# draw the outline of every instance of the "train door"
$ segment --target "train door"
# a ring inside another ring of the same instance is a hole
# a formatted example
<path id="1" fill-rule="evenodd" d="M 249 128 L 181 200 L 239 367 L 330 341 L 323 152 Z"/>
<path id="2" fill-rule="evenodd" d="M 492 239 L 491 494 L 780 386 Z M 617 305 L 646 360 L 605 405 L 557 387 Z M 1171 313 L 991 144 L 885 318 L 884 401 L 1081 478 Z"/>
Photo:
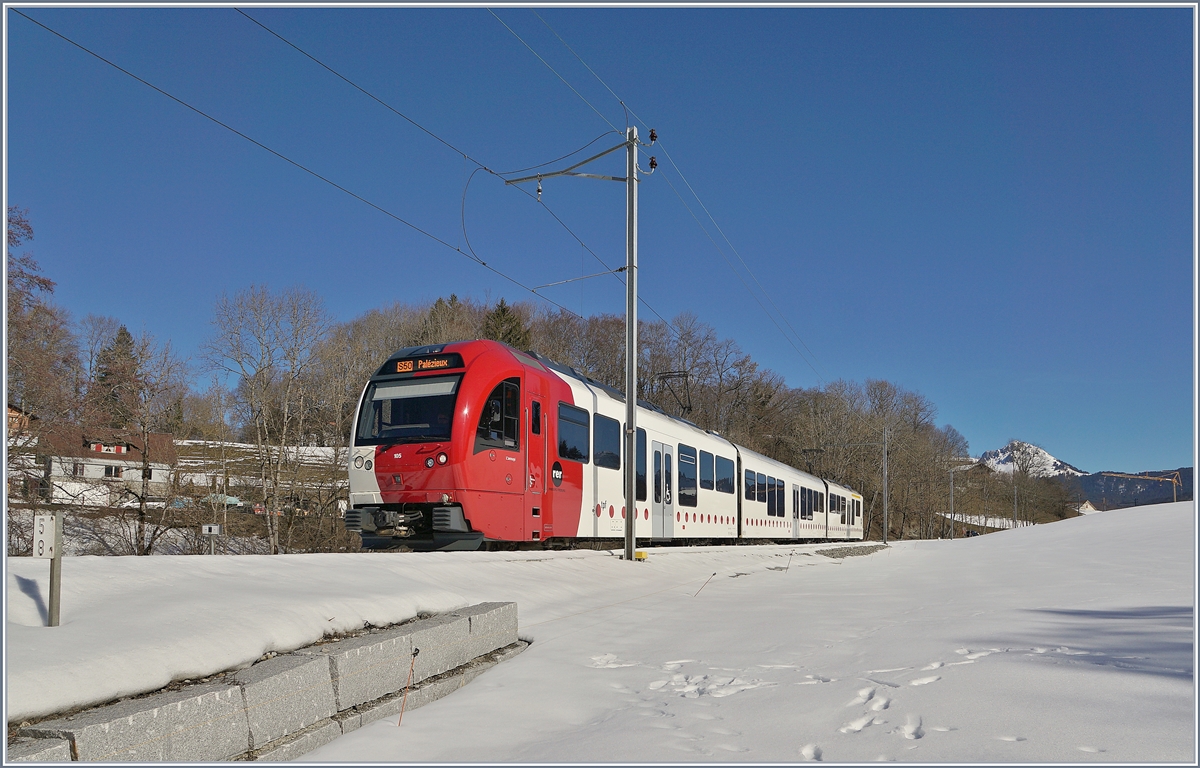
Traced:
<path id="1" fill-rule="evenodd" d="M 800 496 L 801 492 L 800 487 L 796 484 L 792 484 L 792 538 L 797 540 L 800 536 Z"/>
<path id="2" fill-rule="evenodd" d="M 531 386 L 527 388 L 526 421 L 527 425 L 526 444 L 526 505 L 528 530 L 541 532 L 544 528 L 547 536 L 553 535 L 552 520 L 548 506 L 548 494 L 545 487 L 546 443 L 546 416 L 541 395 L 533 392 Z M 531 377 L 530 385 L 534 384 Z"/>
<path id="3" fill-rule="evenodd" d="M 672 538 L 674 532 L 673 451 L 672 446 L 652 441 L 652 537 L 658 539 Z"/>

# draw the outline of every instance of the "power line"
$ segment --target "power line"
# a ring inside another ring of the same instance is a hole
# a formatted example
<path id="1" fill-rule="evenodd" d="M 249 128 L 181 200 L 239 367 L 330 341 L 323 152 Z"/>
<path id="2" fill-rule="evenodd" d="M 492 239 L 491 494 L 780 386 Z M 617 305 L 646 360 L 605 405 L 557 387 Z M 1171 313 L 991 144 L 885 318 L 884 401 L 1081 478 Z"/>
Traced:
<path id="1" fill-rule="evenodd" d="M 463 253 L 482 265 L 488 266 L 473 250 L 466 232 L 465 209 L 466 195 L 475 172 L 482 170 L 498 178 L 534 169 L 560 161 L 585 150 L 611 132 L 605 132 L 583 146 L 556 159 L 525 168 L 511 171 L 495 171 L 395 108 L 264 24 L 243 11 L 234 8 L 243 16 L 310 60 L 455 152 L 478 166 L 476 171 L 471 173 L 464 186 L 460 210 L 460 215 L 463 237 L 469 253 Z M 523 188 L 515 188 L 542 206 L 556 222 L 609 272 L 614 274 L 623 286 L 625 281 L 589 246 L 542 200 Z M 678 337 L 679 331 L 644 299 L 639 297 L 639 303 L 656 316 Z M 557 306 L 562 306 L 552 301 Z"/>
<path id="2" fill-rule="evenodd" d="M 293 166 L 322 181 L 436 242 L 474 261 L 491 272 L 539 298 L 571 314 L 571 310 L 535 292 L 531 288 L 470 254 L 386 209 L 340 185 L 326 177 L 273 149 L 125 69 L 106 58 L 13 7 L 12 11 L 61 39 L 175 102 L 218 125 Z"/>
<path id="3" fill-rule="evenodd" d="M 493 11 L 489 7 L 488 11 L 523 45 L 574 93 L 616 132 L 620 132 L 614 124 L 609 120 L 544 59 Z"/>
<path id="4" fill-rule="evenodd" d="M 796 347 L 795 344 L 788 339 L 792 346 L 801 356 L 817 376 L 819 381 L 825 382 L 825 379 L 817 369 L 814 364 L 817 360 L 815 355 L 792 326 L 784 314 L 775 303 L 768 292 L 764 288 L 761 283 L 721 228 L 692 186 L 688 181 L 671 156 L 666 147 L 660 140 L 658 145 L 676 172 L 687 187 L 689 191 L 696 200 L 709 219 L 738 259 L 742 266 L 751 277 L 763 295 L 771 305 L 795 338 L 808 352 L 812 359 L 811 363 Z M 549 24 L 543 17 L 534 10 L 530 9 L 534 14 L 576 58 L 621 105 L 626 112 L 645 127 L 649 127 L 620 97 L 587 63 Z M 722 252 L 720 248 L 706 230 L 695 215 L 685 203 L 685 206 L 693 216 L 697 223 L 717 248 L 718 252 Z M 788 338 L 788 334 L 772 319 L 772 321 L 780 331 L 785 338 Z M 756 301 L 763 310 L 766 315 L 770 318 L 772 314 L 756 299 Z M 737 271 L 729 261 L 725 259 L 731 270 L 737 274 Z M 754 292 L 742 281 L 748 292 L 754 297 Z M 568 84 L 572 91 L 578 94 L 578 91 Z M 682 203 L 683 199 L 676 190 L 676 193 Z M 534 55 L 541 59 L 535 51 Z M 720 254 L 725 258 L 723 253 Z M 524 40 L 520 41 L 524 44 Z M 528 44 L 525 44 L 528 49 Z M 533 52 L 532 48 L 529 49 Z"/>

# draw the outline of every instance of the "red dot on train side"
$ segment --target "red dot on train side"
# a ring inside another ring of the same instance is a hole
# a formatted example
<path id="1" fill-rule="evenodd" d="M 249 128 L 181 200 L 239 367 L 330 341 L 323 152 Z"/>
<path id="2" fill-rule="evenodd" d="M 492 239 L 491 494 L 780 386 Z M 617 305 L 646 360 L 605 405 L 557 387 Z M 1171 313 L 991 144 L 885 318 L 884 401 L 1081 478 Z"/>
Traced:
<path id="1" fill-rule="evenodd" d="M 626 509 L 623 505 L 621 512 L 622 516 L 622 519 L 625 519 L 626 515 Z"/>
<path id="2" fill-rule="evenodd" d="M 615 510 L 614 508 L 611 504 L 609 507 L 609 513 L 611 519 L 615 516 Z"/>
<path id="3" fill-rule="evenodd" d="M 681 513 L 677 512 L 676 517 L 677 522 L 681 521 L 680 520 L 680 514 Z"/>
<path id="4" fill-rule="evenodd" d="M 649 516 L 649 510 L 648 508 L 644 510 L 644 519 L 648 520 Z"/>

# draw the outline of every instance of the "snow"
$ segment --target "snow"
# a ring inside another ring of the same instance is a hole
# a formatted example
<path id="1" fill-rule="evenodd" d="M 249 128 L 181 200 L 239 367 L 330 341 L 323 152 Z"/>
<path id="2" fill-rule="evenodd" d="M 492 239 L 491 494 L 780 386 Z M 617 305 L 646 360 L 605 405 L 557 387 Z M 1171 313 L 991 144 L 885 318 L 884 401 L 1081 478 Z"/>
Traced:
<path id="1" fill-rule="evenodd" d="M 860 762 L 880 759 L 919 762 L 1195 762 L 1194 620 L 1195 506 L 1190 502 L 1120 510 L 958 540 L 893 542 L 887 550 L 837 559 L 815 553 L 832 545 L 651 548 L 646 563 L 627 563 L 605 552 L 440 553 L 64 559 L 62 627 L 42 628 L 48 562 L 8 559 L 6 701 L 9 722 L 145 690 L 249 663 L 267 651 L 288 651 L 334 632 L 497 599 L 518 602 L 521 637 L 534 641 L 529 649 L 433 704 L 352 732 L 302 758 L 307 762 Z"/>

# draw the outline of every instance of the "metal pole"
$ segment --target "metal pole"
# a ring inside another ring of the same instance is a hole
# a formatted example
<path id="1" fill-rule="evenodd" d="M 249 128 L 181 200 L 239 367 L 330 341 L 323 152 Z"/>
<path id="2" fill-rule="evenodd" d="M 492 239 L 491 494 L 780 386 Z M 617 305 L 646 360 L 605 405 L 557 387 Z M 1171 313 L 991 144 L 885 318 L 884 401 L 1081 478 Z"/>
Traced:
<path id="1" fill-rule="evenodd" d="M 949 497 L 950 517 L 951 522 L 950 531 L 950 540 L 953 540 L 954 536 L 955 519 L 954 512 L 954 469 L 951 467 L 950 474 L 950 493 Z"/>
<path id="2" fill-rule="evenodd" d="M 884 518 L 882 544 L 887 545 L 888 523 L 888 429 L 884 428 L 884 462 L 883 466 Z"/>
<path id="3" fill-rule="evenodd" d="M 1017 499 L 1016 468 L 1014 465 L 1013 472 L 1013 528 L 1017 528 Z"/>
<path id="4" fill-rule="evenodd" d="M 626 407 L 625 460 L 625 561 L 633 562 L 635 544 L 636 494 L 636 424 L 637 389 L 637 197 L 637 128 L 631 125 L 627 130 L 627 172 L 626 176 L 627 196 L 626 329 L 626 370 L 625 385 Z"/>
<path id="5" fill-rule="evenodd" d="M 49 602 L 48 611 L 48 626 L 55 627 L 60 625 L 62 549 L 63 531 L 63 512 L 61 508 L 54 511 L 54 548 L 50 566 Z"/>

